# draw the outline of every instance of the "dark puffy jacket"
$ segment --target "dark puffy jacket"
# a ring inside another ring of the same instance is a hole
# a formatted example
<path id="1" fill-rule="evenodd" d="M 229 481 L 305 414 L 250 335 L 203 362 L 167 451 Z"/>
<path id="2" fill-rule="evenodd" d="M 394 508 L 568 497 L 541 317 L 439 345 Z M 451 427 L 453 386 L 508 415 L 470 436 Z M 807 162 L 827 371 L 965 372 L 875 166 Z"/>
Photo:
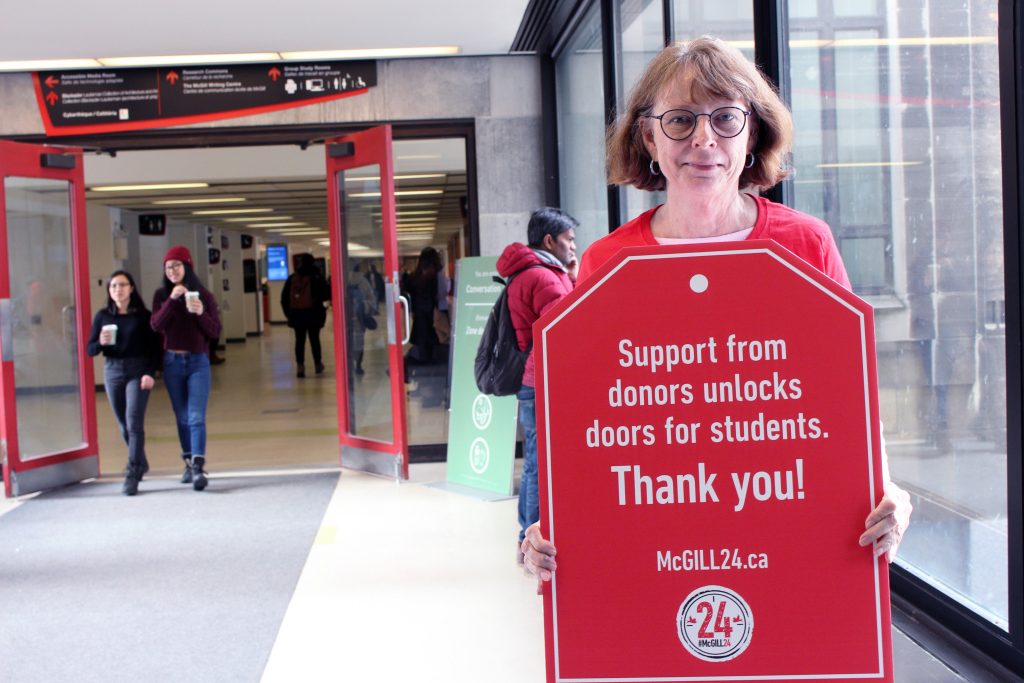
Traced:
<path id="1" fill-rule="evenodd" d="M 525 349 L 532 339 L 532 325 L 544 312 L 572 290 L 573 282 L 563 268 L 543 261 L 532 249 L 522 243 L 512 243 L 506 247 L 497 262 L 497 271 L 503 279 L 521 270 L 509 286 L 508 297 L 509 310 L 515 328 L 520 349 Z M 531 351 L 524 370 L 523 385 L 535 386 L 535 370 L 534 355 Z"/>

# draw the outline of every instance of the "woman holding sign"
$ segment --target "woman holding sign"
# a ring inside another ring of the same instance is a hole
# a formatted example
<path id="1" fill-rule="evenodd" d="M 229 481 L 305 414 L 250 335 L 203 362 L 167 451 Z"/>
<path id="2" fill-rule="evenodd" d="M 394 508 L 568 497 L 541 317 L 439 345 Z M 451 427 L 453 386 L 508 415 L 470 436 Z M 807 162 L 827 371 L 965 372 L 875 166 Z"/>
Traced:
<path id="1" fill-rule="evenodd" d="M 582 257 L 578 280 L 582 282 L 623 247 L 767 239 L 776 241 L 849 290 L 850 283 L 829 227 L 821 220 L 758 196 L 758 191 L 774 186 L 789 173 L 783 164 L 792 144 L 792 117 L 770 84 L 738 50 L 715 38 L 704 37 L 667 47 L 652 60 L 635 87 L 625 109 L 609 130 L 607 146 L 609 182 L 667 194 L 665 203 L 647 211 L 591 245 Z M 892 560 L 909 522 L 911 507 L 908 494 L 891 482 L 885 466 L 885 496 L 867 519 L 858 541 L 861 546 L 874 545 L 874 553 Z M 555 547 L 541 536 L 538 524 L 529 528 L 522 546 L 527 570 L 548 581 L 555 566 Z"/>
<path id="2" fill-rule="evenodd" d="M 129 497 L 137 493 L 139 483 L 149 468 L 145 450 L 144 420 L 150 391 L 154 384 L 154 376 L 160 365 L 160 348 L 158 336 L 150 329 L 150 316 L 130 274 L 123 270 L 117 270 L 109 277 L 107 290 L 108 294 L 106 305 L 96 313 L 87 346 L 89 356 L 104 355 L 104 387 L 121 434 L 128 447 L 128 460 L 122 492 Z"/>

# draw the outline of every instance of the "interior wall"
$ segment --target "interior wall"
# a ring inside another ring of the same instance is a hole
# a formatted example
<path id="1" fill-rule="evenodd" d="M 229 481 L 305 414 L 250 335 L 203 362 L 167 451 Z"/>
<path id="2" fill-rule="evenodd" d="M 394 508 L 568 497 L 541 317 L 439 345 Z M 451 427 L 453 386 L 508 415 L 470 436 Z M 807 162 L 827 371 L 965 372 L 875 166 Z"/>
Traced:
<path id="1" fill-rule="evenodd" d="M 480 247 L 482 255 L 496 255 L 511 241 L 523 241 L 530 212 L 543 204 L 542 126 L 539 57 L 532 55 L 510 55 L 506 56 L 387 60 L 378 61 L 378 85 L 365 94 L 317 104 L 191 126 L 197 128 L 344 123 L 416 122 L 454 120 L 472 120 L 475 128 Z M 30 75 L 25 73 L 0 73 L 0 136 L 44 134 Z"/>
<path id="2" fill-rule="evenodd" d="M 88 312 L 88 318 L 90 322 L 97 311 L 105 306 L 107 297 L 107 279 L 110 273 L 122 267 L 120 259 L 115 258 L 115 233 L 119 233 L 120 226 L 118 221 L 120 212 L 100 205 L 87 205 L 88 242 L 89 274 L 89 303 L 84 307 Z M 103 372 L 104 358 L 102 354 L 93 358 L 95 384 L 99 385 L 103 384 Z M 117 248 L 124 249 L 122 241 Z"/>

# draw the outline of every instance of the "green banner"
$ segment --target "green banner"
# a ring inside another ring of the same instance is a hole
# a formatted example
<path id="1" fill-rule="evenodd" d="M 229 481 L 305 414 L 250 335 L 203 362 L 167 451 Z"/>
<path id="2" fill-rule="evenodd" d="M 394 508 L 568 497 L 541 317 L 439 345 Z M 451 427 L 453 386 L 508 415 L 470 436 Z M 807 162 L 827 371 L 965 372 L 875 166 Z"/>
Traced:
<path id="1" fill-rule="evenodd" d="M 495 256 L 462 258 L 456 262 L 455 314 L 453 322 L 453 369 L 451 383 L 451 402 L 447 459 L 447 482 L 507 495 L 512 495 L 517 419 L 517 401 L 515 396 L 497 397 L 479 393 L 474 380 L 474 361 L 484 327 L 494 303 L 503 287 L 491 279 L 497 274 Z"/>

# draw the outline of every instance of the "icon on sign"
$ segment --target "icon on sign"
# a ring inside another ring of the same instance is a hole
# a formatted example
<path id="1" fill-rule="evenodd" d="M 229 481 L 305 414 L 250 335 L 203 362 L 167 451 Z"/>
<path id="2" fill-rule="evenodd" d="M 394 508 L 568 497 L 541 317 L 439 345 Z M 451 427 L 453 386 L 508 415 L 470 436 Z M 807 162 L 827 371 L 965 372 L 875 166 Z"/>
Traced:
<path id="1" fill-rule="evenodd" d="M 118 116 L 119 120 L 129 120 L 129 112 L 127 108 L 120 108 L 118 111 Z"/>
<path id="2" fill-rule="evenodd" d="M 469 459 L 471 468 L 476 474 L 481 475 L 487 470 L 489 463 L 489 447 L 485 439 L 479 437 L 472 442 L 470 448 Z"/>
<path id="3" fill-rule="evenodd" d="M 472 409 L 473 421 L 477 429 L 484 430 L 489 426 L 493 414 L 493 410 L 491 402 L 488 396 L 484 394 L 479 394 L 473 403 Z"/>
<path id="4" fill-rule="evenodd" d="M 697 589 L 688 595 L 679 608 L 676 619 L 676 632 L 683 646 L 694 656 L 707 662 L 724 662 L 738 657 L 749 646 L 754 626 L 753 615 L 747 603 L 736 592 L 721 586 L 709 585 Z"/>
<path id="5" fill-rule="evenodd" d="M 294 94 L 298 89 L 298 85 L 294 80 L 289 78 L 285 84 L 285 90 L 289 95 Z"/>
<path id="6" fill-rule="evenodd" d="M 306 79 L 305 89 L 308 91 L 313 92 L 323 92 L 325 89 L 324 83 L 322 79 Z"/>

